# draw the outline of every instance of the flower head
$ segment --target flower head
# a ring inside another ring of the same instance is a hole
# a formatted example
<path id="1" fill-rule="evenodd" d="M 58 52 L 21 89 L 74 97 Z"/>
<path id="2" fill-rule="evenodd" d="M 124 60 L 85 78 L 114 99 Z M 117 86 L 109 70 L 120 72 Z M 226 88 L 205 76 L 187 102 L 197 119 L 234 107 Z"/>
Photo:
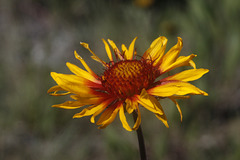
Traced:
<path id="1" fill-rule="evenodd" d="M 150 46 L 141 58 L 137 58 L 134 46 L 137 38 L 134 39 L 128 49 L 123 43 L 121 52 L 113 41 L 108 39 L 108 43 L 103 39 L 106 51 L 110 61 L 107 63 L 100 59 L 96 55 L 89 47 L 87 43 L 79 43 L 84 47 L 90 51 L 93 55 L 91 58 L 99 62 L 104 66 L 105 70 L 101 76 L 94 73 L 82 58 L 76 51 L 74 52 L 75 56 L 82 64 L 86 70 L 81 69 L 75 65 L 68 62 L 66 64 L 67 66 L 73 74 L 63 74 L 52 72 L 51 73 L 52 78 L 56 81 L 57 85 L 50 88 L 48 91 L 51 95 L 56 96 L 70 95 L 72 101 L 67 101 L 61 104 L 57 104 L 52 106 L 53 107 L 68 109 L 75 109 L 85 107 L 81 112 L 75 114 L 72 118 L 80 118 L 86 116 L 91 116 L 90 122 L 95 123 L 95 116 L 101 115 L 96 123 L 100 128 L 104 128 L 110 124 L 115 118 L 118 113 L 124 128 L 129 131 L 133 130 L 137 130 L 141 122 L 141 116 L 139 108 L 139 104 L 146 109 L 150 111 L 168 127 L 167 119 L 163 109 L 158 100 L 160 99 L 167 98 L 174 102 L 180 114 L 181 119 L 182 121 L 182 112 L 176 99 L 182 99 L 189 98 L 189 95 L 197 94 L 206 96 L 209 94 L 187 82 L 192 81 L 200 78 L 210 70 L 206 69 L 196 69 L 196 65 L 192 60 L 196 55 L 192 54 L 188 56 L 178 56 L 183 46 L 181 38 L 179 36 L 177 44 L 170 49 L 166 54 L 164 54 L 166 47 L 167 41 L 166 37 L 161 36 L 154 40 Z M 162 75 L 174 69 L 183 66 L 191 66 L 193 69 L 186 70 L 176 74 L 162 78 Z M 129 114 L 136 112 L 138 116 L 133 128 L 127 122 L 125 114 L 126 112 Z M 116 58 L 114 60 L 110 45 Z"/>

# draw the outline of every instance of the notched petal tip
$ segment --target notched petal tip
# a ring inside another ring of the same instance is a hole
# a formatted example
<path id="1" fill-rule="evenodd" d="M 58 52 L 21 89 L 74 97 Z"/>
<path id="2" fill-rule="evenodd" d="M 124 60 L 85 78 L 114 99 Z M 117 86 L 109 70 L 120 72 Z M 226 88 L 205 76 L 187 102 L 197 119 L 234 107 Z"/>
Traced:
<path id="1" fill-rule="evenodd" d="M 177 37 L 178 39 L 178 40 L 182 41 L 182 38 L 181 37 Z"/>
<path id="2" fill-rule="evenodd" d="M 89 49 L 89 44 L 84 42 L 80 42 L 80 46 L 81 44 L 84 48 Z"/>
<path id="3" fill-rule="evenodd" d="M 74 50 L 74 54 L 76 59 L 82 60 L 83 58 L 78 54 L 76 50 Z"/>
<path id="4" fill-rule="evenodd" d="M 178 38 L 178 42 L 177 45 L 179 46 L 183 46 L 183 42 L 181 37 L 176 37 Z"/>

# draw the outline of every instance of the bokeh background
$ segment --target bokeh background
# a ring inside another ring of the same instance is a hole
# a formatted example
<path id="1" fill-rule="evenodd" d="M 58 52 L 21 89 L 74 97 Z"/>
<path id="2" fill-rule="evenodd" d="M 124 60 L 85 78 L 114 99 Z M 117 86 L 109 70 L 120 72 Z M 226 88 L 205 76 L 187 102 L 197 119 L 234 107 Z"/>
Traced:
<path id="1" fill-rule="evenodd" d="M 194 96 L 190 99 L 185 101 L 179 101 L 183 112 L 183 122 L 180 122 L 180 117 L 176 108 L 172 102 L 162 101 L 170 126 L 169 130 L 151 113 L 142 108 L 142 124 L 149 160 L 240 160 L 240 28 L 240 1 L 232 0 L 147 0 L 53 0 L 49 1 L 39 0 L 0 0 L 0 137 L 0 160 L 7 160 L 135 160 L 139 159 L 137 138 L 135 132 L 129 132 L 123 129 L 118 118 L 104 130 L 98 130 L 96 124 L 91 124 L 88 117 L 80 119 L 72 119 L 72 115 L 81 110 L 67 110 L 51 108 L 51 105 L 64 102 L 68 97 L 54 97 L 47 95 L 47 89 L 56 84 L 48 74 L 52 71 L 64 73 L 70 73 L 64 63 L 70 62 L 81 66 L 80 62 L 74 59 L 73 51 L 77 50 L 97 74 L 104 72 L 102 66 L 90 59 L 91 54 L 79 45 L 80 40 L 89 43 L 91 48 L 101 59 L 108 60 L 105 51 L 101 38 L 111 38 L 119 46 L 123 43 L 128 46 L 135 36 L 139 36 L 136 45 L 138 54 L 142 55 L 152 41 L 160 35 L 168 37 L 168 49 L 176 43 L 178 36 L 182 37 L 184 46 L 180 55 L 188 55 L 195 52 L 198 56 L 194 59 L 198 68 L 207 68 L 211 71 L 193 84 L 208 92 L 210 96 Z M 128 117 L 128 121 L 133 121 L 132 117 Z"/>

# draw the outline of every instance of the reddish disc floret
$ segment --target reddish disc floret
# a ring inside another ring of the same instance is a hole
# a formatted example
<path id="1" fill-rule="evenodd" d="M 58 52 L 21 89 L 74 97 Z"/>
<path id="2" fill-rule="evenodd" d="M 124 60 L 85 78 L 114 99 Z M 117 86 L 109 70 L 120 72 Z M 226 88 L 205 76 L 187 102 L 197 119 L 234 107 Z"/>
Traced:
<path id="1" fill-rule="evenodd" d="M 140 94 L 143 88 L 147 89 L 153 84 L 155 80 L 159 75 L 159 73 L 157 69 L 153 66 L 151 62 L 144 59 L 140 59 L 142 60 L 126 60 L 120 61 L 111 66 L 106 70 L 101 78 L 102 83 L 102 87 L 103 85 L 105 91 L 109 94 L 119 98 L 120 100 L 124 100 L 131 97 L 136 94 Z"/>

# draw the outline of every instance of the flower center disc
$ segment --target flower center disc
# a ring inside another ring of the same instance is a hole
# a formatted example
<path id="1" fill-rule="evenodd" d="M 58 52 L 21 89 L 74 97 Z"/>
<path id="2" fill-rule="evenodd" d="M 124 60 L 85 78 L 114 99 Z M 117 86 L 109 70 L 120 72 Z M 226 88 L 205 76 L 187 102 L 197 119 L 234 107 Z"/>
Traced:
<path id="1" fill-rule="evenodd" d="M 122 100 L 123 100 L 136 94 L 140 94 L 143 88 L 147 89 L 154 81 L 156 77 L 156 68 L 155 70 L 151 63 L 149 63 L 145 60 L 123 60 L 125 61 L 120 61 L 116 63 L 105 71 L 103 76 L 102 77 L 102 84 L 105 90 L 110 94 L 117 97 Z"/>

